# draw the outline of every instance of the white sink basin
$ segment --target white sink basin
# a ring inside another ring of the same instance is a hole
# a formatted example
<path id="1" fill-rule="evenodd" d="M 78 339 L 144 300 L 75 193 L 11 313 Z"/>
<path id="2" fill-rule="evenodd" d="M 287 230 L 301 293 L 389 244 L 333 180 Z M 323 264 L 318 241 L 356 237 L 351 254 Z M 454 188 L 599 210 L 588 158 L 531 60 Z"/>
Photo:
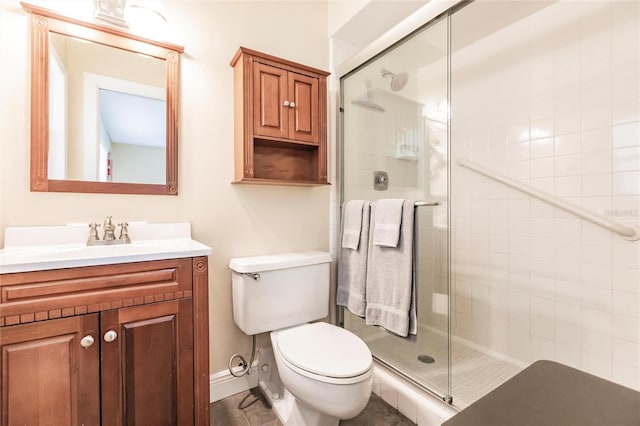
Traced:
<path id="1" fill-rule="evenodd" d="M 73 225 L 65 227 L 34 227 L 6 228 L 5 233 L 5 248 L 0 251 L 0 274 L 87 266 L 200 256 L 211 254 L 211 248 L 191 239 L 189 223 L 170 224 L 148 224 L 138 223 L 130 225 L 129 232 L 132 242 L 128 244 L 86 246 L 86 239 L 88 235 L 88 225 L 83 226 Z M 81 237 L 83 241 L 71 242 Z"/>

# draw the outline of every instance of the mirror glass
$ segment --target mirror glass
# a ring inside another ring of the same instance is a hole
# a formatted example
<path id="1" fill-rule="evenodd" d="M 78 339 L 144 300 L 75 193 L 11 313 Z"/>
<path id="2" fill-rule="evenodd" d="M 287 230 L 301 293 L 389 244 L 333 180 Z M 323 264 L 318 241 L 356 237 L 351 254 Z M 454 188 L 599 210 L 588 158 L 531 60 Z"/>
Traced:
<path id="1" fill-rule="evenodd" d="M 177 195 L 178 157 L 179 75 L 180 54 L 185 50 L 182 46 L 143 37 L 125 29 L 93 21 L 85 21 L 21 1 L 22 8 L 31 15 L 31 191 Z"/>
<path id="2" fill-rule="evenodd" d="M 49 69 L 50 87 L 49 109 L 50 117 L 48 172 L 48 179 L 153 184 L 163 184 L 166 180 L 166 137 L 165 64 L 163 60 L 113 47 L 91 42 L 67 35 L 50 32 L 50 65 Z"/>

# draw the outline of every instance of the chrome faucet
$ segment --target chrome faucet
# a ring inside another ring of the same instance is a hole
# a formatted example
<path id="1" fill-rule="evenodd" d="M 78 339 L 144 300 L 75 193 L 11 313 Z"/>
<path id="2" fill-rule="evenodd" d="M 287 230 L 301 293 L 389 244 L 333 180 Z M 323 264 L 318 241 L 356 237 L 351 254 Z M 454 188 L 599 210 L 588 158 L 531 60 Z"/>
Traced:
<path id="1" fill-rule="evenodd" d="M 107 241 L 114 240 L 116 239 L 115 234 L 115 227 L 112 223 L 112 216 L 107 216 L 104 222 L 103 229 L 104 227 L 104 235 L 103 240 Z"/>
<path id="2" fill-rule="evenodd" d="M 112 223 L 112 216 L 107 216 L 104 221 L 103 225 L 104 231 L 103 239 L 101 241 L 97 229 L 100 225 L 96 223 L 90 223 L 89 226 L 90 230 L 86 245 L 90 246 L 99 245 L 106 245 L 127 244 L 132 243 L 128 231 L 128 222 L 123 222 L 119 224 L 120 232 L 117 239 L 115 235 L 116 226 Z"/>

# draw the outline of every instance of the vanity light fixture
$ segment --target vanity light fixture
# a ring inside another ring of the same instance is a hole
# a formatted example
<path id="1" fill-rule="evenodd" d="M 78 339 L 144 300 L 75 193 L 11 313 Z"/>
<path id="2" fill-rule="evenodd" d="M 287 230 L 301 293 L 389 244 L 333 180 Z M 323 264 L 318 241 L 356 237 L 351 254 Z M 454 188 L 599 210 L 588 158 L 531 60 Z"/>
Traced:
<path id="1" fill-rule="evenodd" d="M 116 25 L 128 28 L 128 24 L 124 16 L 126 1 L 128 0 L 95 0 L 95 7 L 94 12 L 96 18 L 103 20 Z"/>
<path id="2" fill-rule="evenodd" d="M 142 4 L 136 3 L 134 3 L 129 6 L 130 10 L 136 10 L 147 11 L 149 12 L 156 17 L 159 18 L 166 23 L 168 23 L 168 21 L 164 14 L 154 8 Z"/>
<path id="3" fill-rule="evenodd" d="M 139 34 L 158 39 L 163 39 L 167 37 L 169 30 L 169 23 L 163 12 L 163 8 L 161 3 L 157 1 L 153 1 L 131 0 L 127 6 L 126 13 L 129 24 L 130 31 Z"/>
<path id="4" fill-rule="evenodd" d="M 94 16 L 98 19 L 126 28 L 130 31 L 137 34 L 159 38 L 166 36 L 168 21 L 162 11 L 162 4 L 156 0 L 94 0 Z"/>

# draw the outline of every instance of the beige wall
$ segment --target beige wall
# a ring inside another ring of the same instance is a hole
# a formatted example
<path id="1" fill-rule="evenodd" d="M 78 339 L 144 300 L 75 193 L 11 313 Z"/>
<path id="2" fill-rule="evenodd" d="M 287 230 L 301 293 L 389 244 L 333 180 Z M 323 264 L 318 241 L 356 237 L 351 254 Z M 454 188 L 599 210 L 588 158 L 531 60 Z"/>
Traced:
<path id="1" fill-rule="evenodd" d="M 166 174 L 164 168 L 157 165 L 164 165 L 166 160 L 166 149 L 162 147 L 111 142 L 112 167 L 113 181 L 118 182 L 143 183 L 156 183 L 163 184 L 166 180 Z"/>
<path id="2" fill-rule="evenodd" d="M 328 36 L 332 36 L 341 28 L 346 24 L 372 0 L 351 0 L 349 1 L 329 1 L 328 4 L 329 12 L 327 30 Z"/>
<path id="3" fill-rule="evenodd" d="M 166 8 L 168 18 L 175 27 L 176 42 L 186 46 L 181 65 L 181 97 L 179 167 L 179 197 L 44 193 L 29 192 L 29 37 L 27 16 L 20 8 L 18 1 L 0 0 L 0 55 L 3 59 L 0 66 L 0 169 L 0 237 L 7 226 L 52 225 L 70 222 L 99 221 L 108 214 L 116 220 L 144 220 L 154 222 L 190 221 L 194 238 L 212 247 L 213 253 L 209 260 L 210 299 L 211 372 L 223 371 L 231 354 L 250 351 L 250 340 L 233 324 L 228 263 L 231 257 L 296 250 L 329 249 L 329 187 L 307 188 L 230 185 L 233 175 L 233 119 L 232 72 L 229 62 L 236 50 L 241 45 L 323 69 L 328 69 L 327 2 L 256 2 L 234 1 L 199 2 L 169 1 Z"/>

